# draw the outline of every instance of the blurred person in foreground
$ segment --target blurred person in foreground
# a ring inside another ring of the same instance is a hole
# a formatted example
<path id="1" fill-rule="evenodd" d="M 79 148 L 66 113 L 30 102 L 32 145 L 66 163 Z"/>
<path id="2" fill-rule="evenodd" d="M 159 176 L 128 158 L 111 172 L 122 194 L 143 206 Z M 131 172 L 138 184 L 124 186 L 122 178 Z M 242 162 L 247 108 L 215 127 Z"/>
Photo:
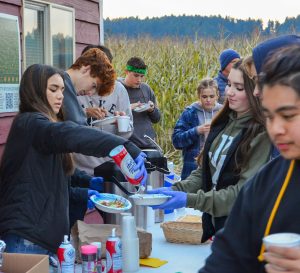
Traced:
<path id="1" fill-rule="evenodd" d="M 197 168 L 196 158 L 203 146 L 210 129 L 210 123 L 216 113 L 221 109 L 222 105 L 217 102 L 218 98 L 218 84 L 212 79 L 202 79 L 197 89 L 197 93 L 198 101 L 194 102 L 183 111 L 175 125 L 175 127 L 172 136 L 172 141 L 175 148 L 182 150 L 183 164 L 181 175 L 182 180 L 186 179 L 190 174 L 194 170 Z"/>
<path id="2" fill-rule="evenodd" d="M 144 82 L 148 67 L 142 59 L 138 57 L 132 57 L 126 62 L 125 78 L 119 78 L 118 80 L 123 84 L 127 91 L 130 100 L 133 117 L 133 124 L 134 128 L 133 133 L 129 140 L 136 144 L 139 148 L 143 149 L 152 148 L 157 149 L 157 147 L 143 135 L 147 135 L 155 141 L 156 134 L 152 124 L 160 122 L 161 114 L 158 108 L 154 92 L 148 84 Z M 147 106 L 146 110 L 144 110 L 140 107 L 144 107 Z"/>
<path id="3" fill-rule="evenodd" d="M 272 54 L 276 53 L 276 51 L 284 47 L 290 46 L 296 44 L 300 45 L 300 36 L 294 35 L 285 35 L 269 39 L 260 43 L 255 47 L 253 48 L 252 52 L 252 56 L 245 59 L 245 66 L 250 77 L 252 77 L 257 83 L 257 76 L 261 71 L 263 65 Z M 257 85 L 253 93 L 254 96 L 260 96 L 260 91 Z"/>
<path id="4" fill-rule="evenodd" d="M 271 161 L 258 172 L 242 189 L 235 203 L 224 229 L 217 234 L 212 245 L 212 254 L 207 258 L 206 264 L 198 273 L 238 273 L 242 272 L 257 273 L 286 273 L 291 272 L 300 273 L 300 248 L 265 247 L 262 242 L 263 237 L 271 234 L 285 232 L 300 233 L 300 200 L 299 196 L 300 188 L 300 129 L 300 46 L 292 46 L 276 51 L 267 61 L 264 65 L 258 79 L 258 84 L 261 91 L 262 108 L 266 121 L 266 125 L 269 136 L 281 155 Z"/>
<path id="5" fill-rule="evenodd" d="M 226 50 L 222 51 L 219 57 L 220 67 L 220 69 L 217 75 L 214 79 L 217 83 L 218 84 L 219 96 L 218 102 L 222 104 L 225 102 L 226 96 L 226 87 L 228 83 L 228 77 L 232 67 L 234 63 L 238 61 L 240 57 L 239 53 L 232 49 L 224 49 Z"/>
<path id="6" fill-rule="evenodd" d="M 6 144 L 0 167 L 0 237 L 7 245 L 6 252 L 19 253 L 47 254 L 51 255 L 56 252 L 64 236 L 69 234 L 70 228 L 69 203 L 76 203 L 81 214 L 85 214 L 90 196 L 98 193 L 94 190 L 70 187 L 70 178 L 74 173 L 73 161 L 70 153 L 74 152 L 97 156 L 106 156 L 113 149 L 119 145 L 125 145 L 132 158 L 137 158 L 141 152 L 139 148 L 125 139 L 68 121 L 64 121 L 62 106 L 65 88 L 64 79 L 64 73 L 57 69 L 48 65 L 34 64 L 26 69 L 22 77 L 19 90 L 20 100 L 19 112 L 13 122 Z M 138 173 L 136 177 L 140 178 L 144 172 L 144 165 L 136 166 Z"/>
<path id="7" fill-rule="evenodd" d="M 300 36 L 294 35 L 285 35 L 270 39 L 269 39 L 260 43 L 255 47 L 254 47 L 252 51 L 252 55 L 248 57 L 244 60 L 245 67 L 250 77 L 257 83 L 257 77 L 257 75 L 261 72 L 262 66 L 268 59 L 273 54 L 278 50 L 282 48 L 296 44 L 300 45 Z M 277 157 L 279 154 L 279 152 L 274 145 L 272 149 L 271 159 Z M 260 97 L 260 92 L 257 84 L 256 85 L 253 94 L 255 97 Z"/>
<path id="8" fill-rule="evenodd" d="M 176 183 L 170 188 L 161 188 L 148 192 L 153 193 L 164 193 L 173 197 L 159 206 L 153 206 L 153 208 L 164 209 L 172 209 L 184 207 L 190 207 L 202 211 L 203 233 L 202 242 L 204 242 L 222 228 L 241 189 L 249 178 L 251 177 L 269 160 L 271 144 L 266 132 L 264 120 L 259 99 L 252 95 L 255 85 L 254 81 L 248 77 L 241 60 L 234 64 L 230 72 L 229 77 L 227 97 L 225 104 L 212 121 L 209 133 L 203 149 L 198 158 L 199 168 L 192 172 L 191 175 L 184 180 Z"/>

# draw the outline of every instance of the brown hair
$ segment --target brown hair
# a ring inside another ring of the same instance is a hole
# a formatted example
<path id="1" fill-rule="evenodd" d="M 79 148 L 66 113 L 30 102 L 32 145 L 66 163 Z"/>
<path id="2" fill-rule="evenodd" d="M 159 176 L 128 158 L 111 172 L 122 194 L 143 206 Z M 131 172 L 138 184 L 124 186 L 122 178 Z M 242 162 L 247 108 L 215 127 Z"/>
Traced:
<path id="1" fill-rule="evenodd" d="M 261 132 L 265 131 L 265 122 L 262 111 L 260 101 L 258 97 L 253 96 L 253 91 L 255 87 L 255 83 L 253 79 L 250 78 L 242 61 L 240 60 L 234 64 L 232 68 L 241 71 L 243 75 L 244 87 L 247 98 L 250 106 L 250 110 L 252 114 L 252 118 L 248 124 L 242 140 L 238 145 L 235 156 L 236 169 L 239 171 L 247 165 L 248 159 L 250 155 L 250 144 L 254 137 Z M 218 113 L 213 120 L 211 126 L 213 127 L 222 123 L 227 122 L 230 112 L 234 112 L 229 107 L 229 103 L 227 99 L 222 109 Z M 203 149 L 197 158 L 198 165 L 202 165 L 201 164 L 203 156 Z"/>
<path id="2" fill-rule="evenodd" d="M 46 116 L 52 121 L 55 122 L 63 120 L 63 112 L 62 107 L 57 115 L 55 113 L 52 109 L 48 101 L 47 96 L 47 91 L 48 79 L 54 75 L 57 74 L 61 76 L 64 80 L 63 72 L 60 70 L 48 65 L 35 64 L 28 67 L 25 71 L 21 79 L 19 90 L 20 101 L 19 110 L 20 113 L 29 112 L 38 112 L 42 113 Z M 62 156 L 62 161 L 64 170 L 67 175 L 72 174 L 74 170 L 73 161 L 70 153 L 65 153 L 60 156 Z"/>
<path id="3" fill-rule="evenodd" d="M 211 78 L 204 78 L 206 79 L 202 79 L 199 84 L 197 88 L 197 94 L 199 98 L 203 90 L 207 89 L 210 88 L 208 89 L 213 89 L 219 97 L 219 95 L 218 86 L 216 81 Z"/>
<path id="4" fill-rule="evenodd" d="M 97 87 L 97 92 L 99 96 L 109 95 L 113 91 L 115 83 L 116 77 L 116 73 L 111 63 L 108 58 L 104 52 L 97 48 L 91 48 L 85 52 L 76 60 L 74 64 L 72 64 L 71 69 L 79 69 L 83 66 L 90 66 L 91 68 L 90 73 L 91 77 L 96 77 L 100 79 L 100 83 Z"/>

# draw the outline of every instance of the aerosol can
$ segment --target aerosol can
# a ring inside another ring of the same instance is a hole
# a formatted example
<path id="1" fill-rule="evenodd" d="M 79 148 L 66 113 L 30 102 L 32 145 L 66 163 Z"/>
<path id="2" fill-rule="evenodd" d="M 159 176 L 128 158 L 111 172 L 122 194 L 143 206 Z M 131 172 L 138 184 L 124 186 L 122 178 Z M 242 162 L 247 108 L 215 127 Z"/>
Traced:
<path id="1" fill-rule="evenodd" d="M 113 227 L 111 236 L 108 237 L 106 244 L 106 267 L 107 273 L 122 273 L 122 259 L 121 242 L 120 238 L 115 235 L 115 227 L 114 229 Z"/>
<path id="2" fill-rule="evenodd" d="M 59 264 L 59 268 L 58 272 L 61 273 L 75 273 L 75 250 L 71 243 L 68 240 L 68 235 L 64 235 L 64 240 L 59 247 L 57 253 Z"/>

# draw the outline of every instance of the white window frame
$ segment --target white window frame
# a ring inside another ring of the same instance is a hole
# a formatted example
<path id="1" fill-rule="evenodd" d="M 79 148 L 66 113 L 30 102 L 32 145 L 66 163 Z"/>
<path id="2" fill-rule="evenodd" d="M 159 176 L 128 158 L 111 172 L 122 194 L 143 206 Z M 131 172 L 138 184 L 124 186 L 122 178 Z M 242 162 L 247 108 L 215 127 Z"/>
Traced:
<path id="1" fill-rule="evenodd" d="M 73 57 L 73 63 L 75 60 L 75 56 L 76 52 L 75 47 L 75 34 L 76 36 L 75 29 L 75 8 L 67 7 L 62 5 L 51 3 L 44 1 L 34 1 L 30 0 L 28 1 L 24 0 L 24 8 L 29 7 L 35 8 L 37 10 L 44 10 L 44 56 L 45 64 L 53 65 L 53 58 L 52 41 L 52 37 L 51 20 L 54 18 L 52 13 L 53 8 L 59 9 L 71 12 L 72 16 L 72 23 L 73 43 L 72 47 Z M 23 72 L 26 67 L 26 59 L 25 36 L 25 22 L 23 22 L 23 41 L 22 45 L 23 57 Z M 23 11 L 23 19 L 24 17 L 24 9 Z"/>

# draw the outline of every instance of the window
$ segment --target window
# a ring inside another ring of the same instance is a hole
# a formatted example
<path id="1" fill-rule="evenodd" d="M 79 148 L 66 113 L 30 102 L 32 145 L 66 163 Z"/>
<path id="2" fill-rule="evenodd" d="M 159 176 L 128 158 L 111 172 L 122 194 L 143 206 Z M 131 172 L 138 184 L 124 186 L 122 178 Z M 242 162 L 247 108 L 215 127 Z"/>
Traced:
<path id="1" fill-rule="evenodd" d="M 75 50 L 75 39 L 74 28 L 75 23 L 74 9 L 50 3 L 26 1 L 25 3 L 24 16 L 24 29 L 25 41 L 24 45 L 25 59 L 25 68 L 35 63 L 42 63 L 49 64 L 61 69 L 66 70 L 73 62 Z"/>

